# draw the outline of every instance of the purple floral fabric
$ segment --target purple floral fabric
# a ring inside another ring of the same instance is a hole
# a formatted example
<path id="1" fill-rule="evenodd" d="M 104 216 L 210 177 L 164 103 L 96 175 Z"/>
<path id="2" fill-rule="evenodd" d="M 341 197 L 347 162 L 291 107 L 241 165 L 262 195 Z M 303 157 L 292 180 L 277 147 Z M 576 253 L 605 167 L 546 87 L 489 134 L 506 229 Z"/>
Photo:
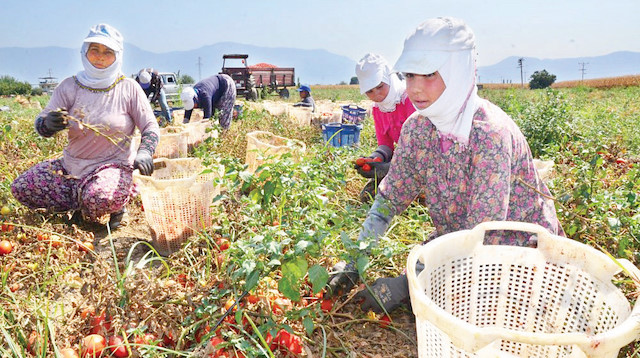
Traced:
<path id="1" fill-rule="evenodd" d="M 127 166 L 113 163 L 102 165 L 83 178 L 77 178 L 69 175 L 62 165 L 62 159 L 55 159 L 39 163 L 20 175 L 12 184 L 12 193 L 18 201 L 32 209 L 46 209 L 53 212 L 63 212 L 71 210 L 82 210 L 83 215 L 88 219 L 94 221 L 105 215 L 121 210 L 135 193 L 132 178 L 133 169 Z"/>
<path id="2" fill-rule="evenodd" d="M 557 218 L 550 192 L 535 170 L 531 153 L 525 138 L 513 120 L 498 107 L 487 101 L 482 101 L 482 105 L 475 114 L 468 145 L 464 145 L 451 139 L 440 136 L 434 125 L 426 118 L 415 113 L 404 123 L 400 139 L 391 163 L 390 171 L 380 184 L 380 194 L 391 202 L 395 214 L 401 213 L 422 191 L 426 196 L 426 202 L 437 236 L 456 231 L 470 229 L 482 222 L 495 220 L 519 221 L 536 223 L 559 235 L 564 235 Z M 527 245 L 528 236 L 520 233 L 503 233 L 499 235 L 492 235 L 488 242 L 492 244 Z"/>

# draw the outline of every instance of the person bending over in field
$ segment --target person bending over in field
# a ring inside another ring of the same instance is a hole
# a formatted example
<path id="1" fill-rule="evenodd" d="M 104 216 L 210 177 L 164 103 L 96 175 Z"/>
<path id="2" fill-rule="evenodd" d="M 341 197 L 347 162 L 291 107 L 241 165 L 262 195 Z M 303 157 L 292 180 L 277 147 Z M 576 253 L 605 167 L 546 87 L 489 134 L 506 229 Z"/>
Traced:
<path id="1" fill-rule="evenodd" d="M 301 85 L 297 90 L 299 94 L 301 100 L 293 105 L 295 107 L 304 107 L 311 108 L 312 112 L 316 112 L 316 108 L 314 99 L 311 95 L 311 90 L 309 86 L 305 85 Z"/>
<path id="2" fill-rule="evenodd" d="M 527 141 L 513 120 L 497 106 L 477 96 L 475 40 L 471 30 L 462 20 L 446 17 L 429 19 L 420 25 L 405 39 L 403 51 L 393 69 L 406 77 L 407 93 L 416 110 L 405 122 L 387 175 L 383 180 L 358 238 L 366 249 L 357 255 L 368 255 L 370 249 L 385 232 L 394 216 L 403 212 L 419 193 L 426 193 L 426 204 L 435 229 L 429 239 L 456 231 L 471 229 L 479 223 L 489 221 L 521 221 L 539 224 L 555 235 L 564 235 L 548 189 L 536 171 Z M 357 296 L 363 300 L 362 309 L 383 310 L 374 297 L 378 297 L 387 312 L 409 301 L 409 294 L 406 274 L 393 278 L 380 278 L 367 290 L 360 291 Z M 328 296 L 348 292 L 359 280 L 359 275 L 352 262 L 336 263 L 328 284 Z M 486 237 L 486 244 L 515 245 L 526 246 L 530 244 L 528 234 L 520 232 L 494 232 Z"/>
<path id="3" fill-rule="evenodd" d="M 376 150 L 367 157 L 357 159 L 354 167 L 361 176 L 371 179 L 360 192 L 360 200 L 367 203 L 375 196 L 378 186 L 387 173 L 396 144 L 399 139 L 402 126 L 405 121 L 415 110 L 406 92 L 406 83 L 396 73 L 392 73 L 385 59 L 376 54 L 368 53 L 356 64 L 356 73 L 359 83 L 361 94 L 365 94 L 374 104 L 372 112 L 378 146 Z"/>
<path id="4" fill-rule="evenodd" d="M 181 94 L 181 98 L 185 111 L 183 123 L 189 123 L 193 108 L 202 108 L 204 113 L 204 120 L 213 117 L 215 108 L 220 111 L 219 118 L 219 123 L 224 131 L 230 127 L 236 96 L 236 86 L 232 78 L 225 74 L 217 74 L 204 79 L 198 82 L 192 87 L 187 87 L 182 90 Z"/>
<path id="5" fill-rule="evenodd" d="M 158 124 L 143 90 L 133 79 L 127 78 L 121 72 L 123 54 L 123 38 L 116 29 L 106 24 L 100 24 L 91 28 L 81 47 L 81 57 L 84 69 L 77 74 L 62 81 L 54 91 L 49 104 L 35 119 L 35 129 L 42 137 L 53 137 L 57 132 L 67 129 L 68 144 L 64 149 L 62 158 L 47 160 L 32 167 L 15 179 L 11 187 L 12 193 L 18 201 L 32 209 L 45 209 L 51 212 L 74 211 L 91 221 L 96 221 L 104 215 L 110 214 L 109 224 L 112 230 L 120 226 L 125 212 L 125 206 L 134 193 L 132 182 L 132 172 L 137 167 L 143 175 L 150 175 L 153 171 L 152 156 L 159 139 Z M 138 149 L 131 146 L 131 138 L 136 128 L 141 132 L 141 143 Z"/>
<path id="6" fill-rule="evenodd" d="M 158 71 L 152 68 L 147 68 L 139 71 L 138 75 L 136 76 L 136 80 L 143 89 L 151 104 L 158 102 L 160 105 L 162 112 L 162 116 L 164 120 L 160 122 L 161 127 L 172 124 L 171 108 L 168 105 L 163 82 L 161 77 L 158 73 Z"/>

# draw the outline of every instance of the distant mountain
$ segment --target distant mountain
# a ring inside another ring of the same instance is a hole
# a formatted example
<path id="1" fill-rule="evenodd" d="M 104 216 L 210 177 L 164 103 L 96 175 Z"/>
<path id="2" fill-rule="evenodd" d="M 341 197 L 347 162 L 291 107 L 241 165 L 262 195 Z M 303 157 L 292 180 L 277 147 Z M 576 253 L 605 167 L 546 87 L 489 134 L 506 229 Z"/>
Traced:
<path id="1" fill-rule="evenodd" d="M 240 53 L 249 54 L 248 65 L 264 62 L 283 67 L 294 67 L 297 79 L 306 84 L 336 84 L 349 81 L 354 75 L 355 61 L 345 56 L 332 53 L 322 49 L 310 50 L 287 48 L 269 48 L 228 42 L 224 42 L 187 51 L 175 51 L 163 53 L 155 53 L 143 50 L 131 44 L 125 44 L 123 72 L 129 76 L 144 67 L 153 67 L 163 71 L 171 71 L 189 75 L 197 79 L 221 72 L 223 54 Z M 0 75 L 9 75 L 21 81 L 37 84 L 40 77 L 53 76 L 60 80 L 74 74 L 82 68 L 78 49 L 55 47 L 27 48 L 7 47 L 0 49 Z M 615 52 L 604 56 L 555 59 L 539 59 L 531 57 L 524 57 L 523 73 L 525 82 L 529 82 L 529 77 L 536 71 L 545 70 L 557 76 L 557 81 L 579 80 L 582 76 L 581 67 L 584 62 L 584 79 L 640 74 L 640 52 Z M 521 79 L 517 55 L 505 59 L 497 64 L 478 68 L 479 81 L 483 83 L 499 83 L 506 82 L 519 83 Z"/>
<path id="2" fill-rule="evenodd" d="M 322 49 L 308 50 L 289 48 L 270 48 L 226 42 L 187 51 L 176 51 L 158 54 L 143 50 L 131 44 L 125 44 L 123 64 L 123 73 L 130 75 L 145 67 L 153 67 L 161 71 L 171 71 L 189 75 L 197 80 L 221 72 L 223 54 L 249 54 L 247 61 L 249 65 L 265 62 L 281 67 L 295 67 L 296 80 L 308 84 L 336 84 L 342 82 L 348 83 L 354 75 L 355 61 L 343 56 L 334 54 Z M 78 49 L 73 49 L 56 47 L 26 48 L 7 47 L 0 49 L 0 75 L 9 75 L 21 81 L 37 84 L 40 77 L 52 76 L 61 80 L 81 70 L 82 66 Z"/>
<path id="3" fill-rule="evenodd" d="M 582 79 L 583 74 L 582 70 L 584 67 L 584 79 L 590 79 L 640 74 L 640 53 L 634 52 L 616 52 L 602 56 L 556 59 L 541 59 L 529 57 L 523 57 L 523 72 L 524 82 L 528 83 L 532 74 L 536 71 L 545 70 L 550 73 L 556 75 L 556 82 Z M 494 65 L 481 67 L 478 68 L 479 83 L 501 83 L 509 81 L 516 83 L 521 83 L 521 72 L 517 62 L 520 57 L 511 56 Z"/>

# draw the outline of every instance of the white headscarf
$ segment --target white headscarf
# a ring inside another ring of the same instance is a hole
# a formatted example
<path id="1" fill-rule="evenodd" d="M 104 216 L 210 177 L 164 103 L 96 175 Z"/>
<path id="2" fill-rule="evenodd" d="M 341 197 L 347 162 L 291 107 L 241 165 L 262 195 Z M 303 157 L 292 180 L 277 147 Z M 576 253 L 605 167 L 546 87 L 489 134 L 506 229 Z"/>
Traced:
<path id="1" fill-rule="evenodd" d="M 380 55 L 372 53 L 367 53 L 356 65 L 355 71 L 359 81 L 360 91 L 363 94 L 376 87 L 381 83 L 386 83 L 389 87 L 389 92 L 383 101 L 376 104 L 382 112 L 391 112 L 395 111 L 396 104 L 400 102 L 406 89 L 406 85 L 396 74 L 392 72 L 386 60 Z"/>
<path id="2" fill-rule="evenodd" d="M 396 104 L 400 103 L 405 92 L 406 88 L 406 83 L 400 79 L 396 73 L 390 73 L 390 69 L 386 66 L 382 81 L 383 82 L 389 85 L 389 91 L 387 96 L 382 102 L 376 103 L 382 112 L 393 112 L 396 108 Z"/>
<path id="3" fill-rule="evenodd" d="M 81 50 L 81 58 L 84 70 L 77 73 L 76 78 L 84 85 L 91 88 L 100 89 L 109 88 L 122 74 L 121 70 L 122 64 L 123 40 L 119 32 L 114 28 L 106 24 L 99 24 L 92 28 L 84 41 Z M 86 56 L 90 43 L 100 43 L 112 49 L 115 53 L 116 58 L 113 64 L 108 67 L 103 69 L 99 69 L 93 66 L 89 61 Z"/>
<path id="4" fill-rule="evenodd" d="M 452 52 L 448 60 L 438 70 L 445 84 L 446 88 L 439 98 L 427 108 L 421 110 L 416 108 L 419 114 L 428 118 L 443 135 L 452 137 L 467 145 L 471 129 L 473 116 L 480 104 L 477 93 L 475 55 L 474 50 Z"/>

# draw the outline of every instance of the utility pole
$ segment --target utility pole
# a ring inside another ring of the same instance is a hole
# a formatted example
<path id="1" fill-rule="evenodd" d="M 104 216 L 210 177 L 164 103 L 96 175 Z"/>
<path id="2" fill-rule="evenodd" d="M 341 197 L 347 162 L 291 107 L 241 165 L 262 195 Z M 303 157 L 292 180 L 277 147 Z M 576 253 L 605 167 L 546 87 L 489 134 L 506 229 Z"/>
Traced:
<path id="1" fill-rule="evenodd" d="M 202 67 L 201 57 L 198 57 L 198 61 L 197 65 L 198 67 L 199 79 L 197 80 L 201 80 L 202 79 L 201 72 L 201 65 Z"/>
<path id="2" fill-rule="evenodd" d="M 520 68 L 521 76 L 521 85 L 523 89 L 524 87 L 524 79 L 523 68 L 523 64 L 524 58 L 519 58 L 518 61 L 518 67 Z"/>
<path id="3" fill-rule="evenodd" d="M 589 64 L 584 62 L 579 62 L 581 75 L 581 81 L 584 81 L 584 76 L 586 72 L 586 70 L 585 65 Z"/>

